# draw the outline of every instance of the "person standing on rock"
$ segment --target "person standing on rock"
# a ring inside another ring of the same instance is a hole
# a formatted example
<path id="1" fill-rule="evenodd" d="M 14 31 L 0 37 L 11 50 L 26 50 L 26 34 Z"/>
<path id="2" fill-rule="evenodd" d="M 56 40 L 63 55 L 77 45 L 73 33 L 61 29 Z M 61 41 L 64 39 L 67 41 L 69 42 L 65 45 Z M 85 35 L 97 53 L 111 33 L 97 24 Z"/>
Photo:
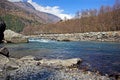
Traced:
<path id="1" fill-rule="evenodd" d="M 4 21 L 0 18 L 0 43 L 2 43 L 4 39 L 4 32 L 6 28 L 6 25 Z"/>

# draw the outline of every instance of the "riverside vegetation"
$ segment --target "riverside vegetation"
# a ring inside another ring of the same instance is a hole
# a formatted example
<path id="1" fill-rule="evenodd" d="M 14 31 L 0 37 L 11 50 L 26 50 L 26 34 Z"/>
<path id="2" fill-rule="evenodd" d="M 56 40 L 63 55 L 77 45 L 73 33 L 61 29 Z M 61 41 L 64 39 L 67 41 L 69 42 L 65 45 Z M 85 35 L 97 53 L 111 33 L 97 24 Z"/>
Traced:
<path id="1" fill-rule="evenodd" d="M 75 18 L 73 19 L 68 20 L 66 19 L 63 21 L 62 21 L 56 23 L 40 25 L 35 27 L 30 26 L 26 27 L 23 29 L 23 33 L 27 35 L 31 35 L 46 34 L 51 34 L 55 33 L 57 34 L 74 33 L 78 33 L 95 32 L 100 32 L 115 31 L 119 31 L 120 29 L 120 21 L 119 23 L 120 19 L 120 0 L 114 0 L 116 1 L 115 3 L 112 7 L 108 6 L 101 6 L 101 8 L 99 10 L 93 9 L 82 10 L 81 13 L 79 10 L 76 14 Z"/>
<path id="2" fill-rule="evenodd" d="M 26 2 L 16 2 L 12 3 L 14 2 L 10 2 L 7 0 L 1 0 L 0 3 L 0 17 L 5 21 L 6 25 L 6 29 L 10 29 L 16 32 L 22 32 L 23 28 L 27 27 L 28 26 L 35 26 L 33 27 L 43 24 L 52 23 L 56 22 L 60 20 L 60 18 L 54 15 L 48 13 L 37 11 L 30 3 Z"/>
<path id="3" fill-rule="evenodd" d="M 60 20 L 61 19 L 57 17 L 50 14 L 40 12 L 36 10 L 35 9 L 33 6 L 28 3 L 13 3 L 6 0 L 1 0 L 0 3 L 0 16 L 5 22 L 7 26 L 7 27 L 5 28 L 10 29 L 16 32 L 21 32 L 26 35 L 34 35 L 32 34 L 38 35 L 36 34 L 53 33 L 63 34 L 66 33 L 76 33 L 93 32 L 100 32 L 105 31 L 103 32 L 110 31 L 119 31 L 120 29 L 120 9 L 120 2 L 119 0 L 115 0 L 115 4 L 114 5 L 110 7 L 111 6 L 101 6 L 101 8 L 97 10 L 98 9 L 90 9 L 79 11 L 77 11 L 76 15 L 73 19 L 69 20 L 65 19 L 64 21 Z"/>

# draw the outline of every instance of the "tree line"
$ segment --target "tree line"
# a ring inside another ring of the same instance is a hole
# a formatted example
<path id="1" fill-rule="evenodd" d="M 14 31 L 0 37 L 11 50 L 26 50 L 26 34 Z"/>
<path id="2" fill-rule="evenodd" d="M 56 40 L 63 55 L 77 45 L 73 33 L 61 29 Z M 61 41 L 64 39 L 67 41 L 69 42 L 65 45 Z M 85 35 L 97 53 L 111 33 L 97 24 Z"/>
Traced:
<path id="1" fill-rule="evenodd" d="M 24 28 L 23 33 L 28 34 L 32 34 L 49 33 L 71 33 L 88 32 L 94 32 L 111 31 L 116 31 L 120 30 L 120 0 L 116 0 L 114 5 L 112 7 L 108 6 L 101 6 L 99 10 L 95 9 L 87 9 L 80 12 L 81 11 L 77 11 L 77 12 L 74 19 L 62 21 L 55 23 L 51 24 L 47 24 L 41 25 L 35 27 L 29 26 Z"/>

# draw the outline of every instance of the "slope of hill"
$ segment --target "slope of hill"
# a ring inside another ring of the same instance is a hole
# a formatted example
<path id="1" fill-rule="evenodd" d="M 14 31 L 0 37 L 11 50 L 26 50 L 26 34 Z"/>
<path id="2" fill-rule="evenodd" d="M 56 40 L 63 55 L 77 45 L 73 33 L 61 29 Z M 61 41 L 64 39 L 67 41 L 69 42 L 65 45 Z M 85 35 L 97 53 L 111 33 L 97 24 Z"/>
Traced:
<path id="1" fill-rule="evenodd" d="M 61 34 L 68 33 L 77 33 L 92 32 L 98 32 L 113 31 L 120 31 L 120 2 L 119 4 L 117 3 L 112 6 L 113 7 L 107 6 L 100 6 L 102 7 L 98 10 L 91 9 L 89 10 L 84 10 L 83 13 L 82 11 L 80 16 L 82 17 L 77 16 L 79 17 L 74 19 L 69 20 L 61 21 L 57 23 L 53 24 L 42 25 L 42 26 L 37 28 L 29 27 L 24 28 L 23 32 L 26 34 L 37 34 L 35 35 L 39 34 L 44 33 L 42 34 L 46 33 L 44 34 L 49 33 L 47 34 L 51 33 L 49 34 L 54 33 L 63 33 Z M 31 33 L 29 30 L 28 32 L 28 29 L 32 29 Z"/>
<path id="2" fill-rule="evenodd" d="M 56 22 L 60 20 L 60 18 L 51 14 L 46 13 L 35 10 L 35 9 L 31 4 L 24 2 L 20 2 L 16 3 L 10 2 L 6 0 L 1 0 L 0 3 L 0 17 L 6 22 L 7 28 L 7 29 L 11 29 L 17 32 L 21 32 L 22 31 L 24 27 L 28 26 L 32 26 L 33 27 L 39 25 L 48 23 L 52 23 Z"/>
<path id="3" fill-rule="evenodd" d="M 48 23 L 52 23 L 60 21 L 60 18 L 54 15 L 48 13 L 42 12 L 35 10 L 35 9 L 30 3 L 26 2 L 15 2 L 14 4 L 20 7 L 26 11 L 27 11 L 32 14 L 36 15 L 41 18 L 45 20 L 47 24 Z"/>

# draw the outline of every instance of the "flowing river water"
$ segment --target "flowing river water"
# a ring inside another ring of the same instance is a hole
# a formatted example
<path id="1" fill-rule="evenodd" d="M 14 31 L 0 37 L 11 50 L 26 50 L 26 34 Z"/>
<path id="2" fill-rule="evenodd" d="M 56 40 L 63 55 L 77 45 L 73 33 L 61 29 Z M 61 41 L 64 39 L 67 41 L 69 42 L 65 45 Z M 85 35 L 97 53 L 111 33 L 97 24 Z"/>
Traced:
<path id="1" fill-rule="evenodd" d="M 32 41 L 28 43 L 16 44 L 3 44 L 9 49 L 11 57 L 17 57 L 19 58 L 23 56 L 31 55 L 36 56 L 40 58 L 63 59 L 77 58 L 81 58 L 83 60 L 83 64 L 82 65 L 88 66 L 90 70 L 97 70 L 104 74 L 119 74 L 120 72 L 120 43 L 106 42 L 83 42 L 85 41 L 77 42 L 60 42 L 56 41 L 42 40 L 33 41 L 35 40 Z"/>

